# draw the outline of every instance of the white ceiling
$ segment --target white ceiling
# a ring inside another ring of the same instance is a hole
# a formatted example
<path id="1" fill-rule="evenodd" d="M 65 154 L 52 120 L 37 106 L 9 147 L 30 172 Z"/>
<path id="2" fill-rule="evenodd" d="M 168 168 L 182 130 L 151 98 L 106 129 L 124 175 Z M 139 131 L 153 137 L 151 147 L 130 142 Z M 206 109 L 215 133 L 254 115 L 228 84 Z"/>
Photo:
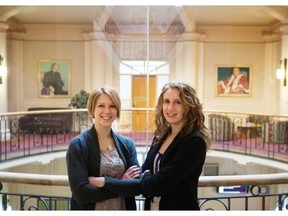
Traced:
<path id="1" fill-rule="evenodd" d="M 284 23 L 288 23 L 288 6 L 200 6 L 188 6 L 189 10 L 192 15 L 196 25 L 244 25 L 255 26 L 253 25 L 269 26 L 279 22 Z M 93 24 L 93 21 L 97 15 L 100 7 L 96 6 L 0 6 L 0 21 L 4 22 L 9 21 L 13 21 L 17 23 L 26 24 Z M 117 25 L 120 30 L 124 32 L 133 29 L 137 26 L 139 28 L 147 22 L 147 6 L 107 6 L 105 9 L 109 17 L 109 21 Z M 179 18 L 179 12 L 182 7 L 170 6 L 149 6 L 149 20 L 150 24 L 157 25 L 161 32 L 161 28 L 165 29 Z M 127 26 L 134 26 L 134 28 L 127 28 Z"/>

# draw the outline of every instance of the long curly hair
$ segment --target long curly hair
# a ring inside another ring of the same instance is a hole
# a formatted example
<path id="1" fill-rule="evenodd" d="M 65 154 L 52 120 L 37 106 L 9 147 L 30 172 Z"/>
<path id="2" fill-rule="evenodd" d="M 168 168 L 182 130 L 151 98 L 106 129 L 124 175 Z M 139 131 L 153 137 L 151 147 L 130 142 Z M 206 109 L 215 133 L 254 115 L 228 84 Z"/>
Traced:
<path id="1" fill-rule="evenodd" d="M 185 111 L 184 114 L 185 122 L 182 129 L 179 133 L 180 136 L 184 136 L 194 131 L 198 130 L 203 136 L 206 143 L 206 150 L 210 149 L 211 143 L 211 135 L 208 129 L 205 125 L 205 117 L 203 113 L 202 106 L 197 96 L 196 97 L 196 92 L 194 88 L 192 88 L 189 84 L 182 82 L 169 82 L 163 86 L 162 91 L 158 99 L 155 109 L 155 124 L 156 126 L 155 135 L 159 141 L 160 140 L 167 135 L 171 133 L 171 126 L 167 122 L 164 116 L 162 106 L 163 108 L 163 101 L 164 93 L 169 89 L 178 89 L 180 98 L 184 106 Z"/>

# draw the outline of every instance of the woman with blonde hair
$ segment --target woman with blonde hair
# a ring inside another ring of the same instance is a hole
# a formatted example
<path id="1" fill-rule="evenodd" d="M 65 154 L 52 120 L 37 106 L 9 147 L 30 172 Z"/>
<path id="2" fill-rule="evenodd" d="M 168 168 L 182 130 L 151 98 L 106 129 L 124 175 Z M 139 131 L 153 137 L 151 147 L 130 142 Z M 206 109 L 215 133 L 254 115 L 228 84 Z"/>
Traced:
<path id="1" fill-rule="evenodd" d="M 136 210 L 135 196 L 140 194 L 140 188 L 139 181 L 136 181 L 136 184 L 125 181 L 115 181 L 118 179 L 134 179 L 140 176 L 140 170 L 137 158 L 137 154 L 134 142 L 128 137 L 120 135 L 114 132 L 112 128 L 112 124 L 115 120 L 120 118 L 121 104 L 118 94 L 112 87 L 101 87 L 91 92 L 88 101 L 88 113 L 94 120 L 94 124 L 90 129 L 75 137 L 71 141 L 66 156 L 68 175 L 70 187 L 72 192 L 71 205 L 71 210 Z"/>

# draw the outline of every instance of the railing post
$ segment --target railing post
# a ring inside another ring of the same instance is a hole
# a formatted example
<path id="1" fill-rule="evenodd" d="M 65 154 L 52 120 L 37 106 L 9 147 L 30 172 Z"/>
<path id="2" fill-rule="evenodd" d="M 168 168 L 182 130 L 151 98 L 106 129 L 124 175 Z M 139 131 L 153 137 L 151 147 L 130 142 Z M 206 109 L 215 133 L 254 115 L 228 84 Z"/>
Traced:
<path id="1" fill-rule="evenodd" d="M 245 209 L 247 212 L 248 208 L 248 204 L 249 206 L 248 201 L 248 197 L 245 197 Z"/>
<path id="2" fill-rule="evenodd" d="M 50 196 L 49 201 L 49 210 L 53 210 L 53 200 Z"/>
<path id="3" fill-rule="evenodd" d="M 25 210 L 24 205 L 24 199 L 23 195 L 20 195 L 20 210 L 24 211 Z"/>
<path id="4" fill-rule="evenodd" d="M 6 211 L 4 210 L 7 210 L 7 195 L 5 194 L 1 195 L 0 194 L 0 199 L 2 202 L 0 206 L 0 208 L 1 206 L 0 211 L 2 210 Z M 3 185 L 0 181 L 0 191 L 2 191 L 3 187 Z"/>
<path id="5" fill-rule="evenodd" d="M 262 210 L 265 210 L 265 196 L 263 196 L 262 199 Z"/>
<path id="6" fill-rule="evenodd" d="M 8 203 L 7 198 L 7 194 L 3 194 L 2 197 L 2 208 L 5 212 L 7 209 Z"/>
<path id="7" fill-rule="evenodd" d="M 231 208 L 231 199 L 229 197 L 228 202 L 228 209 L 230 212 Z"/>

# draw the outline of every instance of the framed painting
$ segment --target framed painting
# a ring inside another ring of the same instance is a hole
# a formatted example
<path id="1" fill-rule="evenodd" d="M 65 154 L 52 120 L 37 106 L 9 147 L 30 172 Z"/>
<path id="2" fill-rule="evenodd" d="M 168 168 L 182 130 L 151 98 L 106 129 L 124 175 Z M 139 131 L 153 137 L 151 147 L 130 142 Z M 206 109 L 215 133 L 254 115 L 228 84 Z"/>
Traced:
<path id="1" fill-rule="evenodd" d="M 252 85 L 251 87 L 252 79 L 252 66 L 250 65 L 217 65 L 216 68 L 216 96 L 227 96 L 244 97 L 251 96 L 252 90 Z"/>
<path id="2" fill-rule="evenodd" d="M 71 93 L 71 62 L 68 60 L 66 60 L 42 59 L 44 60 L 39 60 L 38 71 L 38 83 L 39 87 L 38 90 L 40 97 L 70 97 Z"/>

